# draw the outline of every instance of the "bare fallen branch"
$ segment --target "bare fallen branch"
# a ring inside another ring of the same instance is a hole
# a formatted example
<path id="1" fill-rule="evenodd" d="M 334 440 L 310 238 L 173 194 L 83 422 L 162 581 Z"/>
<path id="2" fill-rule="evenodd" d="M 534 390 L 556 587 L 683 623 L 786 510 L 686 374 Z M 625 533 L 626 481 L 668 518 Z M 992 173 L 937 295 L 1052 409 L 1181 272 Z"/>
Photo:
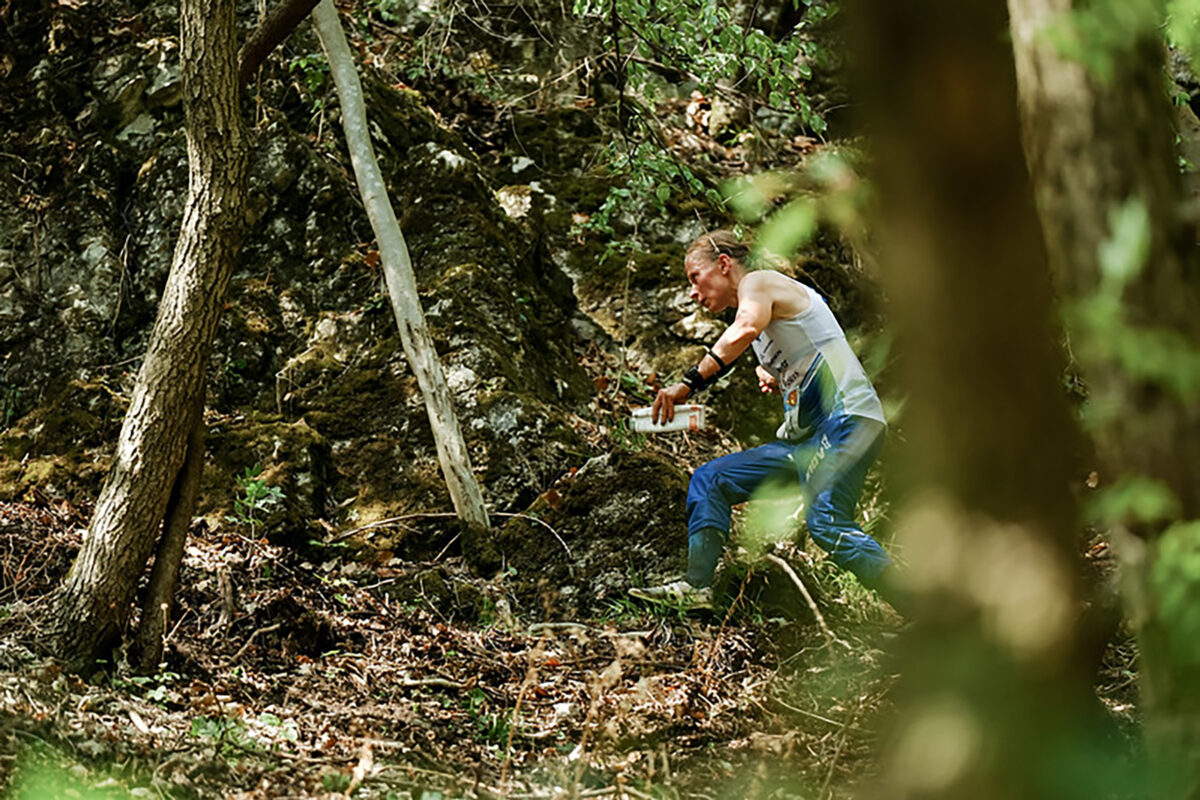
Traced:
<path id="1" fill-rule="evenodd" d="M 772 554 L 767 554 L 766 559 L 780 567 L 792 580 L 806 601 L 827 641 L 832 642 L 837 640 L 812 597 L 792 567 L 784 560 Z"/>
<path id="2" fill-rule="evenodd" d="M 222 668 L 230 667 L 239 661 L 253 643 L 256 637 L 263 634 L 272 632 L 282 627 L 282 623 L 277 623 L 272 625 L 259 628 L 252 632 L 246 641 L 230 660 L 223 664 Z"/>
<path id="3" fill-rule="evenodd" d="M 423 518 L 457 518 L 457 514 L 449 512 L 423 512 L 382 519 L 344 532 L 335 537 L 330 543 L 336 543 L 347 539 L 356 534 L 367 530 L 399 524 L 407 520 Z M 489 512 L 490 517 L 521 518 L 536 523 L 547 529 L 557 540 L 563 548 L 569 558 L 568 567 L 573 575 L 573 566 L 574 558 L 568 546 L 556 529 L 541 519 L 528 514 L 513 512 Z"/>

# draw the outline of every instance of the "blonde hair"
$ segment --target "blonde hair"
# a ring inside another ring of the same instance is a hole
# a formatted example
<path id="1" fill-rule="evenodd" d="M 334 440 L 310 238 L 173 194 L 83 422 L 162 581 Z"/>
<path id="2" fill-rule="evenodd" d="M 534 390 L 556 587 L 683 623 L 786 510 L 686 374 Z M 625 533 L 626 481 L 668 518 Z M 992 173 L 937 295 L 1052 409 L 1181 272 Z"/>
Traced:
<path id="1" fill-rule="evenodd" d="M 761 248 L 755 249 L 752 241 L 740 239 L 734 232 L 726 229 L 718 229 L 700 235 L 691 243 L 685 254 L 685 260 L 694 253 L 699 253 L 705 256 L 708 261 L 715 263 L 721 254 L 725 254 L 740 263 L 745 270 L 774 269 L 787 272 L 791 266 L 788 260 L 770 251 Z"/>
<path id="2" fill-rule="evenodd" d="M 721 254 L 725 254 L 748 268 L 751 246 L 749 242 L 740 240 L 731 230 L 719 229 L 702 234 L 693 241 L 685 253 L 685 259 L 696 253 L 702 253 L 708 261 L 715 262 Z"/>

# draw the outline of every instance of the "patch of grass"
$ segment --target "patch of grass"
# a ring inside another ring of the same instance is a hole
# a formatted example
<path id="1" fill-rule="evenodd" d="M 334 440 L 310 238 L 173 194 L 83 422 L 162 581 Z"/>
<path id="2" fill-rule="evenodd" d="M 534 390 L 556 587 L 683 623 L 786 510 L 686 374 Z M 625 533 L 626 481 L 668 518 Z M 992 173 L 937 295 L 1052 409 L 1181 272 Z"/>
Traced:
<path id="1" fill-rule="evenodd" d="M 605 602 L 605 609 L 600 618 L 604 621 L 619 624 L 629 623 L 637 621 L 644 617 L 644 610 L 642 606 L 631 598 L 623 596 L 608 598 Z"/>

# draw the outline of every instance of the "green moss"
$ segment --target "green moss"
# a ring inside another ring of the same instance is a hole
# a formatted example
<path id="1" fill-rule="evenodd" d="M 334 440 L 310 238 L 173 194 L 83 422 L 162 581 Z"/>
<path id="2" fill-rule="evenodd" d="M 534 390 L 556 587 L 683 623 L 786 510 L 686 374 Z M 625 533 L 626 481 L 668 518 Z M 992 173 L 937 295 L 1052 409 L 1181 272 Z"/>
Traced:
<path id="1" fill-rule="evenodd" d="M 109 454 L 116 441 L 127 403 L 125 399 L 101 383 L 75 380 L 68 382 L 46 403 L 36 408 L 0 435 L 0 496 L 19 497 L 31 488 L 42 488 L 64 498 L 78 500 L 91 499 L 97 496 L 108 468 Z"/>
<path id="2" fill-rule="evenodd" d="M 629 269 L 629 256 L 616 254 L 604 261 L 598 259 L 582 268 L 578 288 L 582 300 L 592 300 L 619 297 L 625 286 L 627 276 L 630 289 L 653 291 L 665 288 L 684 288 L 686 281 L 682 270 L 683 247 L 675 243 L 652 244 L 646 249 L 633 254 L 633 267 Z"/>
<path id="3" fill-rule="evenodd" d="M 519 142 L 521 153 L 534 160 L 538 168 L 547 173 L 556 174 L 569 173 L 588 161 L 600 145 L 603 133 L 592 114 L 576 108 L 550 108 L 536 114 L 518 113 L 513 118 L 513 128 L 515 139 Z"/>
<path id="4" fill-rule="evenodd" d="M 20 474 L 20 480 L 30 486 L 49 483 L 57 476 L 61 476 L 64 472 L 63 458 L 48 457 L 27 462 Z"/>
<path id="5" fill-rule="evenodd" d="M 284 501 L 281 507 L 269 509 L 262 519 L 263 530 L 275 539 L 285 540 L 306 535 L 312 519 L 324 517 L 329 498 L 331 462 L 330 447 L 325 438 L 304 420 L 288 421 L 275 415 L 251 412 L 244 417 L 212 427 L 207 434 L 207 459 L 202 480 L 198 512 L 216 519 L 222 519 L 233 511 L 233 502 L 239 491 L 236 479 L 248 468 L 261 467 L 260 477 L 270 486 L 279 488 L 283 493 Z"/>
<path id="6" fill-rule="evenodd" d="M 33 437 L 22 431 L 12 431 L 0 436 L 0 457 L 19 461 L 29 452 L 33 445 Z"/>

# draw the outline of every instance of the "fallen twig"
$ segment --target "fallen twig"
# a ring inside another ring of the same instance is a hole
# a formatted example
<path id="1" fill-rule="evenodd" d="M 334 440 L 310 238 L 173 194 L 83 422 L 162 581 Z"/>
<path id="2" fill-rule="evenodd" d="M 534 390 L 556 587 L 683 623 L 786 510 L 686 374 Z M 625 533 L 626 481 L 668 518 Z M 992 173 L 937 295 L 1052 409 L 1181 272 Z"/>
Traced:
<path id="1" fill-rule="evenodd" d="M 220 602 L 220 616 L 216 626 L 219 631 L 224 632 L 230 627 L 236 615 L 236 606 L 231 577 L 227 568 L 221 568 L 218 572 L 218 590 Z"/>
<path id="2" fill-rule="evenodd" d="M 780 567 L 792 580 L 806 601 L 827 641 L 839 641 L 832 632 L 811 595 L 791 566 L 784 560 L 772 554 L 767 554 L 766 559 Z"/>
<path id="3" fill-rule="evenodd" d="M 443 678 L 426 678 L 424 679 L 408 679 L 398 682 L 399 686 L 405 688 L 428 687 L 436 687 L 461 690 L 467 688 L 467 684 Z"/>
<path id="4" fill-rule="evenodd" d="M 371 745 L 368 743 L 364 743 L 361 749 L 359 761 L 353 769 L 350 783 L 347 787 L 343 795 L 344 800 L 349 800 L 362 781 L 371 774 L 374 768 L 374 760 Z"/>
<path id="5" fill-rule="evenodd" d="M 566 631 L 579 631 L 589 633 L 596 636 L 619 637 L 642 637 L 649 636 L 652 631 L 612 631 L 577 622 L 543 622 L 531 624 L 526 630 L 528 634 L 535 635 L 541 632 L 561 630 Z"/>
<path id="6" fill-rule="evenodd" d="M 785 708 L 789 711 L 817 720 L 841 729 L 848 727 L 853 730 L 862 730 L 846 722 L 842 722 L 793 706 L 778 698 L 769 698 L 774 702 Z"/>
<path id="7" fill-rule="evenodd" d="M 502 763 L 499 782 L 502 789 L 507 796 L 508 773 L 511 763 L 512 745 L 518 724 L 522 702 L 528 688 L 536 682 L 538 674 L 537 663 L 544 656 L 540 644 L 528 653 L 528 666 L 525 678 L 520 687 L 509 722 L 509 727 L 504 758 Z"/>
<path id="8" fill-rule="evenodd" d="M 734 611 L 743 598 L 745 590 L 752 572 L 748 571 L 743 579 L 737 596 L 723 619 L 717 636 L 714 640 L 707 656 L 700 667 L 705 677 L 704 691 L 706 694 L 710 691 L 713 679 L 711 666 L 720 646 L 728 623 Z"/>
<path id="9" fill-rule="evenodd" d="M 222 668 L 226 668 L 234 665 L 245 653 L 253 643 L 257 636 L 275 631 L 282 627 L 282 623 L 275 623 L 275 624 L 263 627 L 252 632 L 246 641 L 238 651 L 226 662 L 222 664 Z"/>
<path id="10" fill-rule="evenodd" d="M 406 520 L 421 518 L 456 518 L 458 514 L 451 512 L 422 512 L 383 519 L 344 532 L 331 540 L 329 544 L 337 543 L 365 530 L 401 523 Z M 570 560 L 567 566 L 572 567 L 574 559 L 569 547 L 558 532 L 546 522 L 534 516 L 522 513 L 510 512 L 489 512 L 489 516 L 495 517 L 518 518 L 525 519 L 536 523 L 546 528 L 556 539 L 564 549 Z"/>
<path id="11" fill-rule="evenodd" d="M 839 741 L 821 789 L 817 796 L 819 798 L 825 798 L 827 790 L 848 737 L 849 731 L 853 726 L 852 724 L 858 713 L 862 705 L 856 707 L 854 711 L 838 733 Z"/>

